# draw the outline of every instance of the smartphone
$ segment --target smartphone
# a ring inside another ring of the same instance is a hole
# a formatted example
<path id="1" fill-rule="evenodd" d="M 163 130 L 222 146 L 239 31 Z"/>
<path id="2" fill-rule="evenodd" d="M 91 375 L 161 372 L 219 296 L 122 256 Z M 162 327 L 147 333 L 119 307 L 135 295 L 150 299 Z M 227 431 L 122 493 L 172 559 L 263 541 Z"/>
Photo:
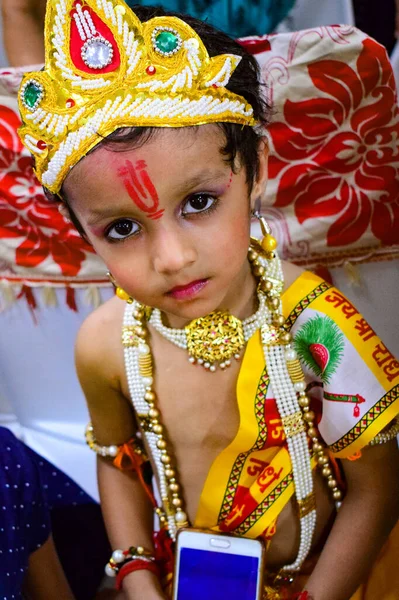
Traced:
<path id="1" fill-rule="evenodd" d="M 264 544 L 260 541 L 209 532 L 188 529 L 180 531 L 177 537 L 173 600 L 260 600 L 262 596 L 262 584 L 264 569 Z"/>

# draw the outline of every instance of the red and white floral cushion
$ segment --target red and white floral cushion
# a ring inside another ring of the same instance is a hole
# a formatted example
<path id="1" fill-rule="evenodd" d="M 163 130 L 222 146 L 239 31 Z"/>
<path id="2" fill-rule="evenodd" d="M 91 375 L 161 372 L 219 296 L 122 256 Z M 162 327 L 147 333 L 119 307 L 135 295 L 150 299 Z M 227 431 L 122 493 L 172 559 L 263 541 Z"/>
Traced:
<path id="1" fill-rule="evenodd" d="M 370 259 L 399 256 L 399 123 L 396 90 L 391 66 L 384 48 L 354 27 L 344 26 L 329 26 L 292 33 L 271 35 L 260 38 L 246 38 L 241 42 L 257 57 L 274 111 L 271 125 L 268 129 L 270 142 L 269 181 L 262 208 L 277 232 L 283 255 L 300 264 L 315 265 L 335 265 L 349 259 Z"/>
<path id="2" fill-rule="evenodd" d="M 241 41 L 259 60 L 274 112 L 268 134 L 270 142 L 270 177 L 266 195 L 263 199 L 263 211 L 270 220 L 280 242 L 283 257 L 308 266 L 341 264 L 348 259 L 363 260 L 399 256 L 399 121 L 394 80 L 387 55 L 381 46 L 353 27 L 337 26 L 245 39 Z M 15 132 L 20 123 L 15 93 L 22 74 L 15 70 L 2 70 L 0 74 L 0 235 L 0 281 L 26 284 L 69 285 L 106 284 L 105 267 L 74 229 L 45 198 L 32 170 L 30 158 Z"/>
<path id="3" fill-rule="evenodd" d="M 59 212 L 57 204 L 49 203 L 44 196 L 42 188 L 34 174 L 30 155 L 22 145 L 17 134 L 17 128 L 21 125 L 16 98 L 16 94 L 23 73 L 17 70 L 2 69 L 0 73 L 0 273 L 0 280 L 31 285 L 44 282 L 56 285 L 84 285 L 90 282 L 101 283 L 107 281 L 105 267 L 89 245 L 84 242 L 75 229 Z"/>

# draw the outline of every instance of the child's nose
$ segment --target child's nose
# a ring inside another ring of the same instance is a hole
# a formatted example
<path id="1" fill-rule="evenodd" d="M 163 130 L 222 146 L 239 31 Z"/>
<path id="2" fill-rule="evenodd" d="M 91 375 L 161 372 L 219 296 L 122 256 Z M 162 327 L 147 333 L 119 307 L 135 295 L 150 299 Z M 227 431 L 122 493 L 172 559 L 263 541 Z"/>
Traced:
<path id="1" fill-rule="evenodd" d="M 164 275 L 169 275 L 181 271 L 195 262 L 197 255 L 195 249 L 187 236 L 181 233 L 179 234 L 175 231 L 164 230 L 158 234 L 156 241 L 154 239 L 153 252 L 153 262 L 155 271 Z"/>

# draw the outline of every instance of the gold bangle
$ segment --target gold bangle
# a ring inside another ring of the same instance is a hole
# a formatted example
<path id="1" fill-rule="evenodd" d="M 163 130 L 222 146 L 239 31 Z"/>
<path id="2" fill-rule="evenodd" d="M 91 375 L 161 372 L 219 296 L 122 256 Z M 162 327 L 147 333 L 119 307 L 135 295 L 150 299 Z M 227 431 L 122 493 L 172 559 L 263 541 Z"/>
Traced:
<path id="1" fill-rule="evenodd" d="M 98 444 L 98 443 L 94 435 L 94 429 L 91 422 L 89 422 L 86 428 L 85 432 L 85 436 L 86 442 L 90 449 L 97 453 L 99 456 L 107 458 L 107 457 L 114 458 L 118 455 L 119 450 L 121 449 L 124 444 L 105 446 Z M 131 444 L 135 453 L 140 456 L 145 460 L 148 459 L 141 441 L 136 437 L 133 441 L 132 437 L 127 443 Z"/>
<path id="2" fill-rule="evenodd" d="M 388 442 L 397 437 L 399 433 L 399 417 L 395 417 L 390 427 L 385 431 L 383 431 L 376 435 L 369 443 L 370 446 L 374 445 L 383 444 Z"/>
<path id="3" fill-rule="evenodd" d="M 117 445 L 103 446 L 98 444 L 95 438 L 94 434 L 94 430 L 91 422 L 89 422 L 86 428 L 85 432 L 85 436 L 86 442 L 90 449 L 100 456 L 105 457 L 109 457 L 114 458 L 117 456 L 120 446 L 121 445 Z"/>

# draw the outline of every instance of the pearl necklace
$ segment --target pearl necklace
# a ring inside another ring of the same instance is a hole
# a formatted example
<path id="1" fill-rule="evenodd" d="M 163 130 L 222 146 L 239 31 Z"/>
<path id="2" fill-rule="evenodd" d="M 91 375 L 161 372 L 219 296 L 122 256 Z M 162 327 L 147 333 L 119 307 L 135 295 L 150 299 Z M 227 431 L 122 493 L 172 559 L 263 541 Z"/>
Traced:
<path id="1" fill-rule="evenodd" d="M 216 371 L 218 365 L 223 370 L 231 364 L 230 359 L 233 355 L 236 360 L 240 359 L 240 351 L 252 336 L 268 319 L 268 311 L 264 294 L 258 292 L 258 311 L 243 321 L 221 312 L 215 312 L 205 318 L 197 319 L 182 329 L 169 328 L 162 323 L 162 317 L 159 309 L 154 309 L 148 322 L 167 340 L 184 350 L 191 348 L 188 361 L 192 364 L 198 364 L 212 372 Z M 219 346 L 211 346 L 215 338 L 217 343 L 223 337 L 222 353 Z M 197 331 L 201 328 L 203 335 L 197 336 Z M 236 342 L 238 336 L 242 329 L 242 338 Z M 208 343 L 208 352 L 203 351 Z M 198 346 L 194 345 L 197 341 Z"/>
<path id="2" fill-rule="evenodd" d="M 284 430 L 291 461 L 295 493 L 299 508 L 300 526 L 300 544 L 297 558 L 293 563 L 282 568 L 283 573 L 291 573 L 299 570 L 310 550 L 316 522 L 316 510 L 310 451 L 306 433 L 312 441 L 312 451 L 332 492 L 333 498 L 338 502 L 341 498 L 341 493 L 333 476 L 328 456 L 318 437 L 318 433 L 313 423 L 315 415 L 310 409 L 310 401 L 305 392 L 305 378 L 295 351 L 291 345 L 291 335 L 284 328 L 285 320 L 281 312 L 281 301 L 282 279 L 274 281 L 265 278 L 269 262 L 278 262 L 278 272 L 282 273 L 279 258 L 270 261 L 251 248 L 249 252 L 249 259 L 252 264 L 254 274 L 260 277 L 259 289 L 266 295 L 264 322 L 260 324 L 263 348 L 267 369 Z M 143 437 L 152 460 L 160 491 L 162 506 L 156 509 L 161 526 L 167 526 L 171 538 L 175 540 L 179 528 L 188 526 L 188 519 L 184 510 L 178 482 L 156 403 L 156 395 L 153 389 L 153 371 L 151 350 L 145 339 L 148 333 L 145 324 L 145 307 L 134 301 L 132 305 L 126 305 L 122 338 L 129 389 Z"/>

